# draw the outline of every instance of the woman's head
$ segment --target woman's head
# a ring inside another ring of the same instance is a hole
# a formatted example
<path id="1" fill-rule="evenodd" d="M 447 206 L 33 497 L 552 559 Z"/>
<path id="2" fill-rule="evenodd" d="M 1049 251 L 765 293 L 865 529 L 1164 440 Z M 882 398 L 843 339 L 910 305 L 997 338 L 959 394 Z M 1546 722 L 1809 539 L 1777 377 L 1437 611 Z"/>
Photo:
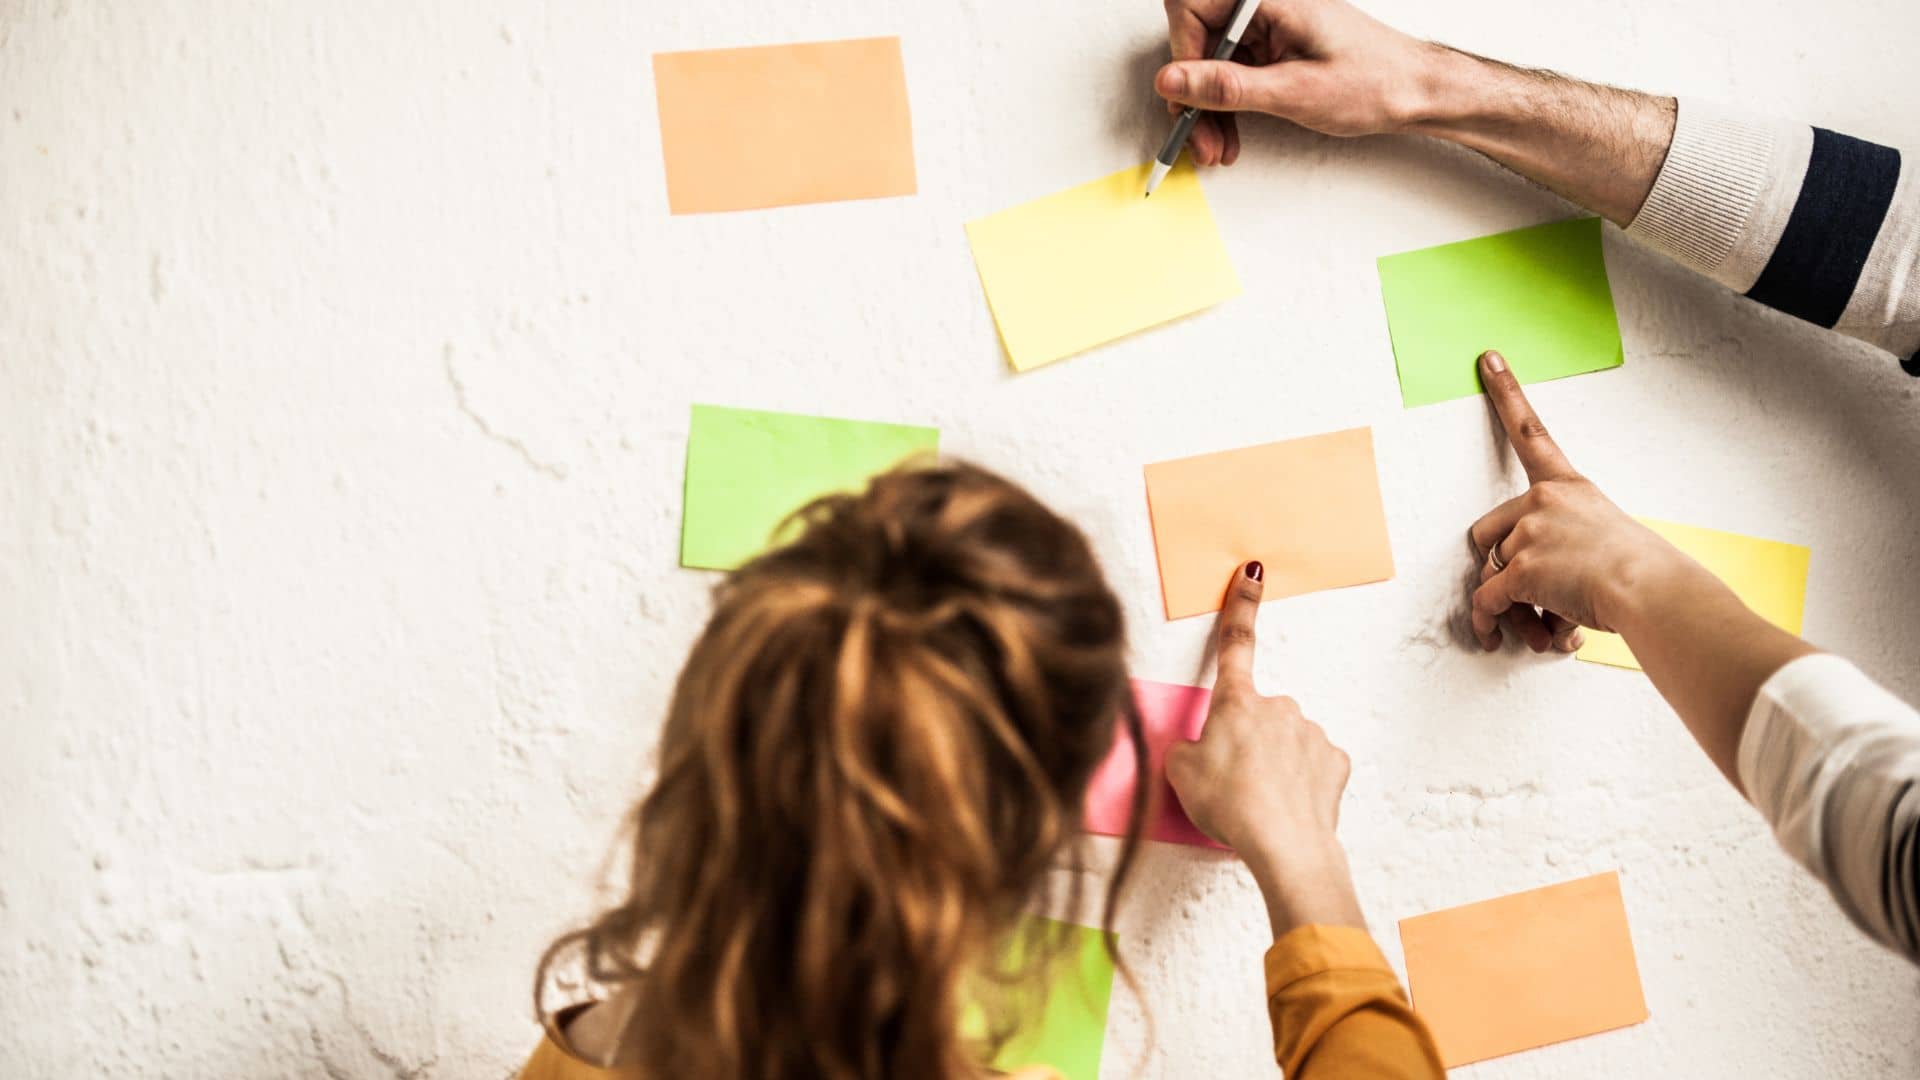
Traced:
<path id="1" fill-rule="evenodd" d="M 1116 717 L 1138 726 L 1127 697 L 1122 613 L 1081 533 L 1015 485 L 974 467 L 899 469 L 876 479 L 865 494 L 823 498 L 797 515 L 798 537 L 736 571 L 718 588 L 714 613 L 682 671 L 661 738 L 658 783 L 635 811 L 636 847 L 629 896 L 580 936 L 598 977 L 630 983 L 638 1005 L 625 1045 L 650 1067 L 716 1077 L 958 1076 L 978 1052 L 959 1033 L 964 987 L 1076 837 L 1087 778 L 1113 745 Z M 1130 838 L 1107 908 L 1134 847 Z"/>

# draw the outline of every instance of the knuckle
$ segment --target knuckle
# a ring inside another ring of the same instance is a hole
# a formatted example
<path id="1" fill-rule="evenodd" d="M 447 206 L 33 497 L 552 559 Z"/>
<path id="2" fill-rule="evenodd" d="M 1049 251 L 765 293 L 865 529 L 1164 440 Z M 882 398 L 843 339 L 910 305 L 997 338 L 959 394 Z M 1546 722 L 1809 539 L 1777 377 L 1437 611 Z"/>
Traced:
<path id="1" fill-rule="evenodd" d="M 1221 642 L 1228 644 L 1250 644 L 1254 641 L 1255 637 L 1253 628 L 1247 624 L 1235 622 L 1226 624 L 1221 630 Z"/>
<path id="2" fill-rule="evenodd" d="M 1529 414 L 1520 419 L 1517 430 L 1520 437 L 1528 440 L 1543 441 L 1550 439 L 1550 435 L 1546 426 L 1536 414 Z"/>
<path id="3" fill-rule="evenodd" d="M 1244 602 L 1258 604 L 1262 599 L 1262 593 L 1258 585 L 1243 582 L 1234 586 L 1234 596 Z"/>
<path id="4" fill-rule="evenodd" d="M 1538 588 L 1530 565 L 1516 569 L 1507 590 L 1509 611 L 1519 608 L 1524 608 L 1531 612 L 1533 601 L 1537 598 Z"/>
<path id="5" fill-rule="evenodd" d="M 1184 742 L 1176 742 L 1167 749 L 1164 761 L 1164 767 L 1170 779 L 1186 772 L 1190 765 L 1189 755 L 1195 752 L 1195 745 Z"/>
<path id="6" fill-rule="evenodd" d="M 1297 715 L 1301 715 L 1301 709 L 1298 702 L 1289 695 L 1281 695 L 1272 699 L 1276 706 L 1285 711 Z"/>
<path id="7" fill-rule="evenodd" d="M 1241 107 L 1245 93 L 1243 81 L 1234 69 L 1227 67 L 1215 67 L 1213 71 L 1211 99 L 1225 110 L 1236 110 Z"/>

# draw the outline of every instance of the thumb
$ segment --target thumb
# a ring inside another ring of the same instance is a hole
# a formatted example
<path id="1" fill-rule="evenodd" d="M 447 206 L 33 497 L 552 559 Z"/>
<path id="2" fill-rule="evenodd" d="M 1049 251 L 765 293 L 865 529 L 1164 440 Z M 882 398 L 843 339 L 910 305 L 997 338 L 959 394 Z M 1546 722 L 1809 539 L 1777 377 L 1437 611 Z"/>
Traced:
<path id="1" fill-rule="evenodd" d="M 1173 103 L 1214 111 L 1235 112 L 1246 110 L 1269 111 L 1269 84 L 1277 73 L 1273 68 L 1256 68 L 1229 61 L 1204 60 L 1175 62 L 1162 67 L 1155 79 L 1156 92 Z"/>

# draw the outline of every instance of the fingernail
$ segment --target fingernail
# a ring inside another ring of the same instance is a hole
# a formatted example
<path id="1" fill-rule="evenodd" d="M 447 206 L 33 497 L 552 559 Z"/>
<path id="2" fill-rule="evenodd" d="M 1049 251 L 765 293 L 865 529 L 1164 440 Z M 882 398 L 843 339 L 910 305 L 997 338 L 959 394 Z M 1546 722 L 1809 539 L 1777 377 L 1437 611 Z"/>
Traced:
<path id="1" fill-rule="evenodd" d="M 1261 563 L 1257 561 L 1249 561 L 1245 566 L 1244 571 L 1246 576 L 1253 581 L 1261 581 L 1263 578 L 1263 567 Z"/>
<path id="2" fill-rule="evenodd" d="M 1579 629 L 1575 629 L 1568 637 L 1568 652 L 1578 652 L 1584 645 L 1585 641 L 1584 632 Z"/>
<path id="3" fill-rule="evenodd" d="M 1177 95 L 1184 94 L 1187 90 L 1187 75 L 1180 67 L 1170 67 L 1164 78 L 1165 89 L 1169 93 Z"/>
<path id="4" fill-rule="evenodd" d="M 1496 374 L 1503 373 L 1508 370 L 1507 365 L 1503 357 L 1496 351 L 1489 350 L 1483 353 L 1481 358 L 1488 372 Z"/>

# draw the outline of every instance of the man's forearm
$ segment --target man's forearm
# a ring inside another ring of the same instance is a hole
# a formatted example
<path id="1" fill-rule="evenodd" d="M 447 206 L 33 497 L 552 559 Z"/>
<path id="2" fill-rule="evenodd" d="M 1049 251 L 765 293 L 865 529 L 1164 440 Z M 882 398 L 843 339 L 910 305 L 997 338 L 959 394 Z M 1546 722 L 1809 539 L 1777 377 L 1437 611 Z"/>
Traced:
<path id="1" fill-rule="evenodd" d="M 1822 129 L 1746 117 L 1707 103 L 1687 102 L 1583 82 L 1550 72 L 1526 70 L 1435 45 L 1426 47 L 1412 91 L 1396 112 L 1395 130 L 1451 140 L 1480 153 L 1629 229 L 1632 238 L 1770 307 L 1873 344 L 1902 359 L 1907 371 L 1920 376 L 1920 188 L 1898 150 Z"/>
<path id="2" fill-rule="evenodd" d="M 1422 84 L 1421 99 L 1407 123 L 1406 132 L 1447 139 L 1472 149 L 1623 226 L 1637 215 L 1657 179 L 1674 134 L 1677 113 L 1674 99 L 1587 83 L 1549 72 L 1522 69 L 1435 44 Z"/>

